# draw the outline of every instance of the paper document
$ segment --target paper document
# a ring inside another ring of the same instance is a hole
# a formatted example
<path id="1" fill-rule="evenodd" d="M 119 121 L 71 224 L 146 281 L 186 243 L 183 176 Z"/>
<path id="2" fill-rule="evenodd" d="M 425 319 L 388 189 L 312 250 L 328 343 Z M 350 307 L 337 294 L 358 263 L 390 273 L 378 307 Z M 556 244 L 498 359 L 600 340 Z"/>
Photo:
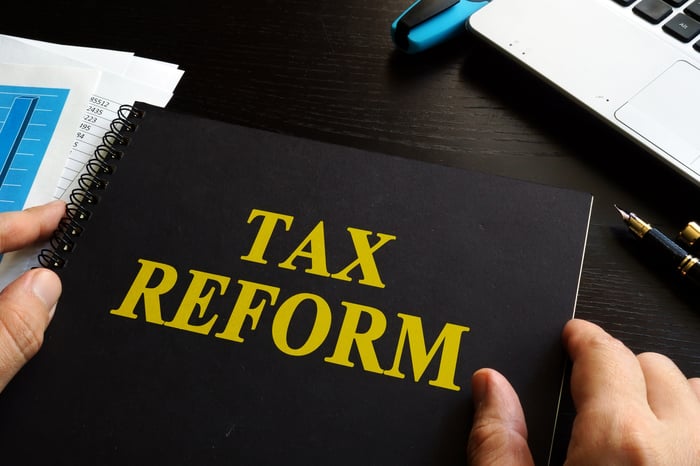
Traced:
<path id="1" fill-rule="evenodd" d="M 0 212 L 17 210 L 51 200 L 68 156 L 83 107 L 96 88 L 101 72 L 94 69 L 0 64 L 0 158 Z"/>
<path id="2" fill-rule="evenodd" d="M 30 165 L 28 172 L 37 171 L 33 181 L 26 177 L 22 181 L 23 188 L 16 187 L 17 172 L 5 176 L 7 185 L 0 188 L 0 210 L 19 210 L 24 205 L 34 205 L 47 202 L 54 198 L 69 201 L 71 191 L 77 186 L 79 177 L 115 118 L 121 105 L 142 101 L 161 107 L 167 104 L 184 72 L 175 64 L 139 57 L 130 52 L 56 44 L 4 35 L 0 35 L 0 62 L 6 67 L 50 67 L 51 71 L 40 72 L 35 70 L 10 81 L 5 78 L 11 75 L 0 68 L 0 85 L 16 87 L 7 89 L 8 96 L 39 96 L 38 102 L 55 109 L 62 105 L 62 112 L 67 115 L 65 123 L 49 118 L 40 121 L 38 108 L 25 98 L 16 102 L 9 97 L 0 103 L 5 113 L 9 113 L 15 128 L 7 127 L 5 144 L 10 148 L 12 138 L 21 132 L 26 136 L 41 134 L 41 143 L 58 153 L 44 158 L 38 168 Z M 35 266 L 38 249 L 29 249 L 16 253 L 5 254 L 0 263 L 0 288 L 4 286 L 30 267 Z M 4 202 L 2 197 L 13 189 L 18 192 L 31 184 L 26 202 L 22 204 Z M 70 83 L 59 84 L 69 73 L 89 75 L 82 84 Z M 48 93 L 38 92 L 56 88 L 65 90 L 54 93 L 51 101 Z M 53 77 L 50 83 L 35 82 L 31 79 Z M 0 178 L 3 177 L 2 156 L 0 152 Z M 19 150 L 9 150 L 18 161 Z M 22 151 L 30 144 L 25 141 Z M 0 151 L 3 141 L 0 134 Z"/>

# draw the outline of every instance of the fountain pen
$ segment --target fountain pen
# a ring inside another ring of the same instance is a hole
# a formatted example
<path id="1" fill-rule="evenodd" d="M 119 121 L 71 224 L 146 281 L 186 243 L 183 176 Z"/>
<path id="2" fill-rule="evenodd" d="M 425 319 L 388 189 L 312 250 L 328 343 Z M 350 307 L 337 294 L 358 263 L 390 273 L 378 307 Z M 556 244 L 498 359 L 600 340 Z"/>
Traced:
<path id="1" fill-rule="evenodd" d="M 632 233 L 641 240 L 645 247 L 649 252 L 662 266 L 676 269 L 683 277 L 688 277 L 700 285 L 700 267 L 699 260 L 669 238 L 633 213 L 626 212 L 615 205 L 624 222 Z"/>

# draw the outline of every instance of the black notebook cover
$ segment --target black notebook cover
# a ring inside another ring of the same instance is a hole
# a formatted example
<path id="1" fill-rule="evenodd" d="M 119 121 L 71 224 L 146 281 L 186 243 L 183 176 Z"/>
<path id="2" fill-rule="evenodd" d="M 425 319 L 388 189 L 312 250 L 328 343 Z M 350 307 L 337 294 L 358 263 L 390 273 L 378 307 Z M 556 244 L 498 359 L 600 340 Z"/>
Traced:
<path id="1" fill-rule="evenodd" d="M 145 111 L 107 182 L 96 203 L 60 274 L 65 289 L 41 351 L 0 396 L 0 450 L 3 459 L 29 464 L 306 465 L 463 465 L 471 415 L 470 376 L 478 367 L 493 367 L 504 373 L 517 388 L 529 422 L 530 442 L 538 465 L 547 462 L 565 362 L 559 339 L 563 324 L 573 315 L 592 198 L 585 194 L 239 127 L 138 104 Z"/>

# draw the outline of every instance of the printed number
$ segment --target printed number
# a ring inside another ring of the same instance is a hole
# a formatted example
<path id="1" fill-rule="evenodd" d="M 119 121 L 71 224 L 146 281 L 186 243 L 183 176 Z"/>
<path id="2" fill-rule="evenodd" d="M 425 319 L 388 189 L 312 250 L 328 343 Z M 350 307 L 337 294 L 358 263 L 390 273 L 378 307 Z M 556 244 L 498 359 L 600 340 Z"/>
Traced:
<path id="1" fill-rule="evenodd" d="M 97 115 L 102 115 L 103 111 L 104 110 L 91 105 L 87 107 L 87 112 Z"/>
<path id="2" fill-rule="evenodd" d="M 89 132 L 91 128 L 91 125 L 85 123 L 81 123 L 80 125 L 80 129 Z"/>
<path id="3" fill-rule="evenodd" d="M 97 121 L 97 117 L 90 115 L 84 115 L 83 120 L 89 123 L 96 123 Z"/>
<path id="4" fill-rule="evenodd" d="M 101 107 L 105 108 L 109 106 L 109 101 L 96 97 L 94 97 L 94 96 L 90 98 L 90 102 Z"/>
<path id="5" fill-rule="evenodd" d="M 85 134 L 86 133 L 81 132 L 77 132 L 76 136 L 77 138 L 82 140 L 83 138 L 84 140 Z"/>

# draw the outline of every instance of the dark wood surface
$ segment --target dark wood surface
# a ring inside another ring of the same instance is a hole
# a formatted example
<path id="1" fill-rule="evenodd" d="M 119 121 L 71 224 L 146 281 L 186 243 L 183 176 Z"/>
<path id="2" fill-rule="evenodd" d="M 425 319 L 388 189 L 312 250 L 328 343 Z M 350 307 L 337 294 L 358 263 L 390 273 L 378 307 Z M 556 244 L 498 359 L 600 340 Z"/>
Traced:
<path id="1" fill-rule="evenodd" d="M 700 220 L 700 190 L 485 44 L 467 34 L 420 56 L 407 56 L 395 51 L 389 35 L 389 24 L 412 0 L 312 0 L 202 1 L 151 5 L 146 2 L 84 2 L 60 0 L 39 7 L 32 2 L 12 3 L 0 18 L 0 32 L 55 42 L 134 51 L 139 55 L 178 63 L 186 72 L 169 107 L 221 120 L 408 157 L 591 192 L 595 199 L 576 315 L 597 322 L 637 351 L 660 351 L 673 358 L 688 376 L 700 376 L 700 292 L 641 259 L 638 248 L 622 227 L 613 203 L 634 211 L 667 233 L 674 234 L 691 219 Z"/>

